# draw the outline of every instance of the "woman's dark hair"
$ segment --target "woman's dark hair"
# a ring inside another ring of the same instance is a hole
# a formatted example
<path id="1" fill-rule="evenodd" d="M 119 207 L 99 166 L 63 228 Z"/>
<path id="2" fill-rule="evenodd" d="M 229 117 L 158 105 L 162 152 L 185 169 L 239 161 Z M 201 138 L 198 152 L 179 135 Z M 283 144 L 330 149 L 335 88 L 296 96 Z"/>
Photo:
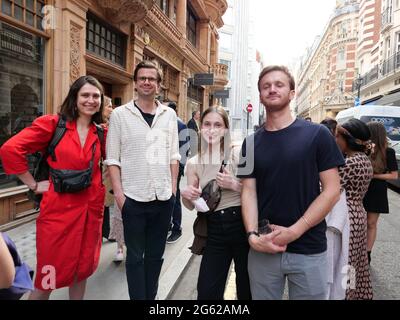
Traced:
<path id="1" fill-rule="evenodd" d="M 320 124 L 325 125 L 331 132 L 334 136 L 336 133 L 337 121 L 331 118 L 328 117 L 323 120 L 322 120 Z"/>
<path id="2" fill-rule="evenodd" d="M 352 118 L 340 126 L 338 126 L 338 131 L 343 137 L 346 142 L 349 149 L 353 151 L 357 151 L 362 152 L 369 153 L 368 151 L 370 148 L 368 143 L 371 136 L 370 131 L 368 127 L 365 123 L 358 119 Z M 344 128 L 346 130 L 340 130 Z"/>
<path id="3" fill-rule="evenodd" d="M 67 96 L 63 102 L 61 106 L 59 114 L 66 117 L 66 119 L 70 121 L 75 120 L 79 117 L 79 113 L 77 109 L 77 103 L 78 93 L 85 84 L 89 84 L 94 86 L 99 89 L 101 95 L 101 99 L 100 110 L 92 116 L 92 121 L 98 124 L 104 123 L 103 115 L 104 101 L 103 93 L 104 91 L 103 87 L 99 81 L 92 76 L 80 76 L 71 86 Z"/>
<path id="4" fill-rule="evenodd" d="M 388 146 L 387 133 L 385 127 L 382 123 L 378 122 L 370 122 L 366 124 L 370 130 L 371 134 L 371 141 L 375 144 L 374 151 L 370 156 L 372 164 L 374 169 L 374 173 L 385 173 L 387 167 L 386 150 Z"/>

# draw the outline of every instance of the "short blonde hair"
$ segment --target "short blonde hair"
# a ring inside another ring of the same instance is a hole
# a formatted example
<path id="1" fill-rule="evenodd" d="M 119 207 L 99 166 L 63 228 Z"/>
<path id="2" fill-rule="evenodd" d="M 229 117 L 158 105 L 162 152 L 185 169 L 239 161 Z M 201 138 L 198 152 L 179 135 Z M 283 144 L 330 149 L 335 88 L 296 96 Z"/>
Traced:
<path id="1" fill-rule="evenodd" d="M 106 96 L 104 96 L 104 106 L 112 105 L 112 99 L 110 97 Z"/>

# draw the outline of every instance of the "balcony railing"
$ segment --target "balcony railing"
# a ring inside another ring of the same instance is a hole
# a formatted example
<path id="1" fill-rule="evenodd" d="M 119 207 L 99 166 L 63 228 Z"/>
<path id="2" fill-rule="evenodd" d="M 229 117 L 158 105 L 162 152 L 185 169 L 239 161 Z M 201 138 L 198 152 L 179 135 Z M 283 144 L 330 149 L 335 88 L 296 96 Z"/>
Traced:
<path id="1" fill-rule="evenodd" d="M 214 87 L 217 87 L 222 88 L 228 84 L 228 66 L 225 64 L 219 63 L 212 65 L 212 69 L 214 74 Z"/>
<path id="2" fill-rule="evenodd" d="M 227 78 L 228 74 L 228 66 L 226 64 L 218 63 L 213 65 L 213 70 L 214 74 L 218 77 Z"/>
<path id="3" fill-rule="evenodd" d="M 392 25 L 393 21 L 393 13 L 391 5 L 390 7 L 386 8 L 383 12 L 381 16 L 381 31 L 383 31 L 388 27 Z"/>
<path id="4" fill-rule="evenodd" d="M 378 80 L 383 79 L 396 72 L 400 70 L 400 51 L 395 54 L 389 58 L 385 60 L 380 64 L 374 67 L 367 73 L 362 76 L 361 87 L 363 87 L 369 84 Z M 358 88 L 356 81 L 353 81 L 353 92 L 357 90 Z"/>

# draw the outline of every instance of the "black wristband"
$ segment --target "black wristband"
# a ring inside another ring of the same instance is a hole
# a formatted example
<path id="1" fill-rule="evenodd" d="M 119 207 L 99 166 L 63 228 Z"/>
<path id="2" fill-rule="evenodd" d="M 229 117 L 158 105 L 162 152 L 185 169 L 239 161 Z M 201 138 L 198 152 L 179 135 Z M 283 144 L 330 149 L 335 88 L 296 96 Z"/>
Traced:
<path id="1" fill-rule="evenodd" d="M 247 232 L 247 238 L 248 238 L 252 235 L 256 235 L 258 238 L 260 236 L 258 232 L 256 231 L 249 231 L 251 232 Z"/>

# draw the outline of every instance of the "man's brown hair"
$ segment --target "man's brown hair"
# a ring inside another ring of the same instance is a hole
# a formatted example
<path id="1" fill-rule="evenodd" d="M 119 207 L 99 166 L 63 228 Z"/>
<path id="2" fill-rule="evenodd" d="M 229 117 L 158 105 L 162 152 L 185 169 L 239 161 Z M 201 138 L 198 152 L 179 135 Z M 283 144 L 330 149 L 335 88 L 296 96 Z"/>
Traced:
<path id="1" fill-rule="evenodd" d="M 290 72 L 289 71 L 287 67 L 283 66 L 276 65 L 272 65 L 264 68 L 259 75 L 258 86 L 259 92 L 260 90 L 260 83 L 262 78 L 267 74 L 271 72 L 278 71 L 280 71 L 286 74 L 289 80 L 290 90 L 295 90 L 295 82 L 294 78 Z"/>

